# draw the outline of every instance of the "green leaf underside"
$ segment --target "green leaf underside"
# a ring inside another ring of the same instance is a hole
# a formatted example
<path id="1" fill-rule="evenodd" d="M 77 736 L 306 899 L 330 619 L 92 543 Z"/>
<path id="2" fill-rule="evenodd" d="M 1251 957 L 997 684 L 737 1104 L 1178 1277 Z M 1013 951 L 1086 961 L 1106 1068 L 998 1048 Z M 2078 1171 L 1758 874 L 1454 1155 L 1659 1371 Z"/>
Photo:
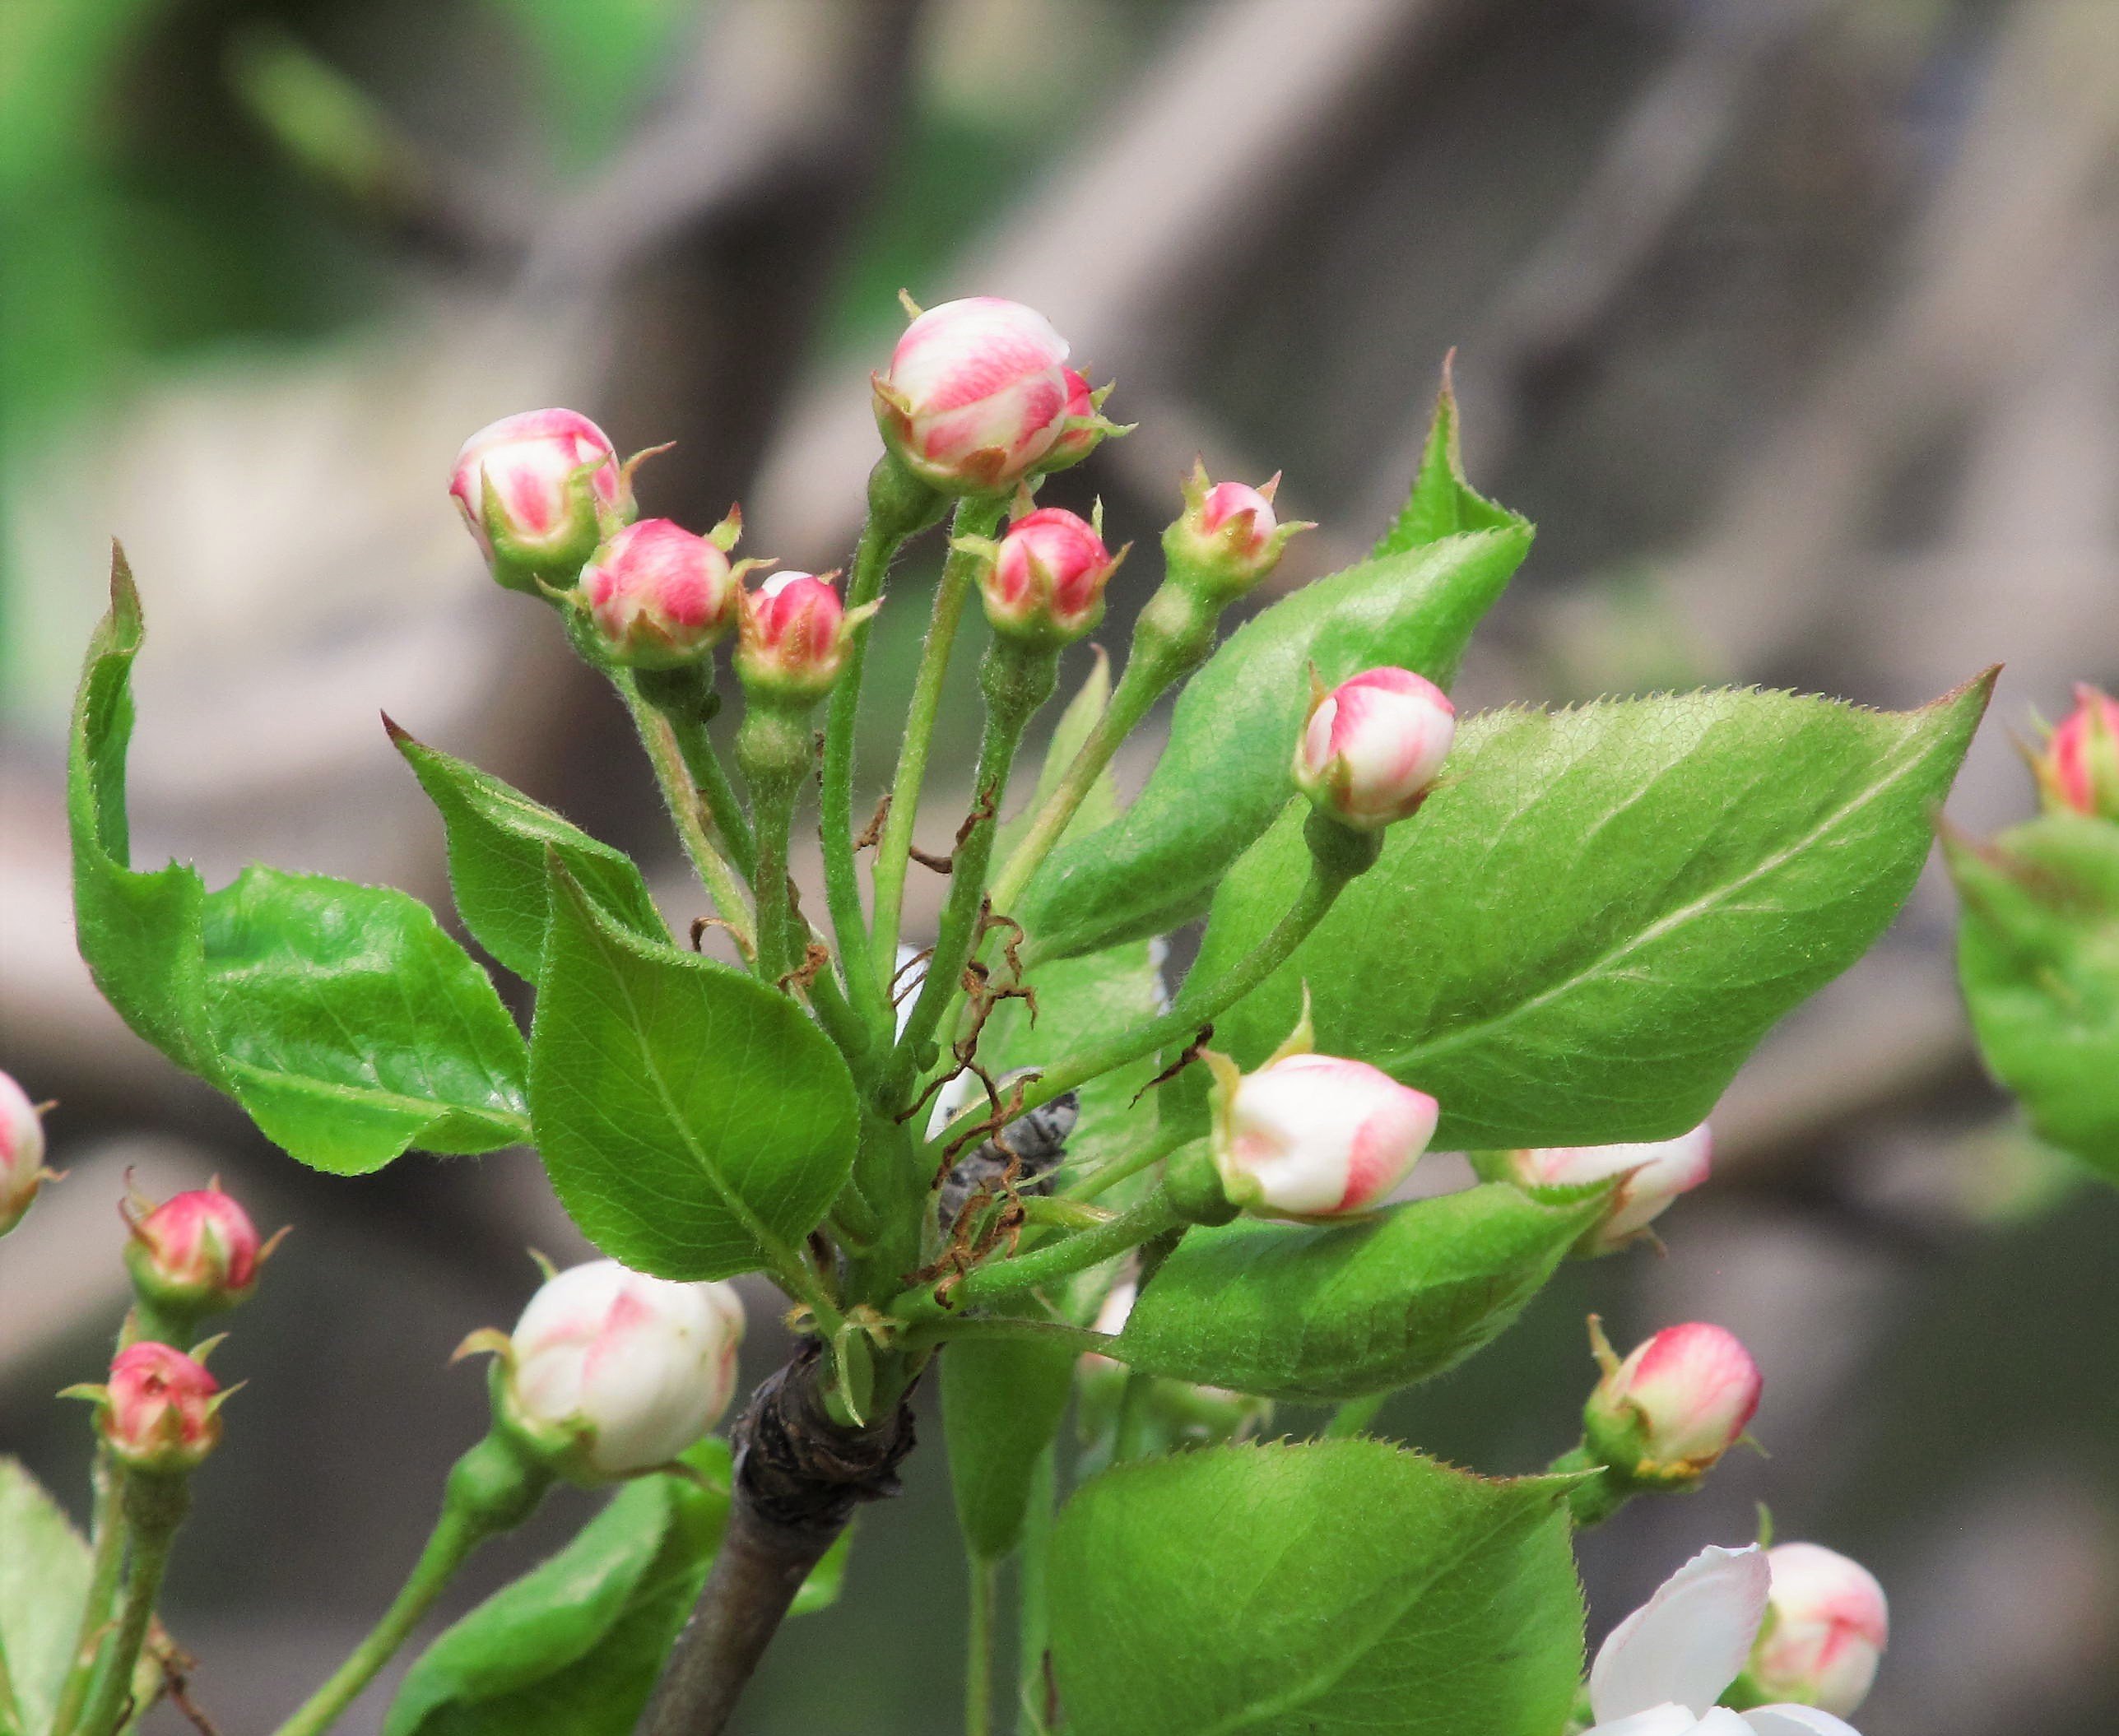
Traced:
<path id="1" fill-rule="evenodd" d="M 1550 1736 L 1563 1728 L 1579 1679 L 1582 1615 L 1559 1483 L 1553 1479 L 1489 1480 L 1465 1474 L 1377 1440 L 1350 1440 L 1197 1451 L 1126 1465 L 1092 1481 L 1067 1505 L 1055 1533 L 1051 1571 L 1053 1664 L 1070 1729 L 1085 1736 Z"/>
<path id="2" fill-rule="evenodd" d="M 857 1111 L 852 1079 L 836 1050 L 792 1000 L 734 969 L 618 929 L 557 864 L 531 1047 L 532 1124 L 556 1192 L 583 1232 L 604 1251 L 639 1270 L 676 1280 L 710 1279 L 794 1263 L 792 1251 L 822 1219 L 852 1169 Z"/>
<path id="3" fill-rule="evenodd" d="M 1020 1536 L 1032 1477 L 1039 1456 L 1058 1431 L 1070 1398 L 1076 1353 L 1071 1347 L 1029 1341 L 969 1339 L 947 1345 L 940 1359 L 943 1418 L 950 1473 L 960 1525 L 970 1553 L 982 1560 L 997 1561 L 1012 1553 Z"/>
<path id="4" fill-rule="evenodd" d="M 1458 411 L 1448 360 L 1419 471 L 1404 508 L 1372 551 L 1373 559 L 1400 554 L 1461 532 L 1528 527 L 1527 521 L 1473 490 L 1463 477 Z"/>
<path id="5" fill-rule="evenodd" d="M 2038 1135 L 2119 1181 L 2119 824 L 2072 815 L 2054 815 L 2014 829 L 1985 847 L 1945 835 L 1945 852 L 1963 903 L 1958 953 L 1960 979 L 1980 1047 L 1994 1076 L 2019 1097 Z"/>
<path id="6" fill-rule="evenodd" d="M 1169 741 L 1141 794 L 1118 820 L 1059 847 L 1027 889 L 1017 914 L 1046 956 L 1080 953 L 1174 928 L 1206 909 L 1217 881 L 1243 849 L 1266 829 L 1292 791 L 1290 763 L 1311 694 L 1311 668 L 1328 685 L 1379 664 L 1404 666 L 1447 686 L 1474 629 L 1529 549 L 1529 528 L 1515 522 L 1510 527 L 1456 536 L 1322 578 L 1277 603 L 1231 636 L 1185 687 L 1173 714 Z"/>
<path id="7" fill-rule="evenodd" d="M 121 555 L 114 565 L 112 607 L 92 639 L 70 743 L 69 787 L 77 942 L 99 988 L 132 1028 L 178 1064 L 235 1096 L 272 1139 L 306 1164 L 345 1175 L 375 1170 L 414 1145 L 443 1152 L 480 1152 L 519 1143 L 527 1135 L 523 1041 L 486 977 L 419 902 L 397 890 L 254 866 L 212 894 L 190 866 L 174 863 L 148 874 L 130 869 L 125 813 L 125 755 L 132 718 L 128 671 L 143 638 L 137 599 Z"/>
<path id="8" fill-rule="evenodd" d="M 546 915 L 546 852 L 555 852 L 578 884 L 612 922 L 650 940 L 667 940 L 668 932 L 636 865 L 621 852 L 599 841 L 495 777 L 407 736 L 393 726 L 393 740 L 444 821 L 452 888 L 466 928 L 504 968 L 533 982 L 541 960 Z"/>
<path id="9" fill-rule="evenodd" d="M 1352 884 L 1285 968 L 1216 1023 L 1215 1046 L 1254 1065 L 1288 1034 L 1309 985 L 1319 1050 L 1368 1061 L 1440 1100 L 1439 1147 L 1481 1149 L 1667 1138 L 1699 1121 L 1772 1023 L 1860 957 L 1911 890 L 1929 845 L 1929 811 L 1946 793 L 1987 700 L 1991 675 L 1918 711 L 1894 714 L 1782 694 L 1735 690 L 1602 703 L 1557 714 L 1513 710 L 1476 717 L 1462 730 L 1440 785 L 1414 818 L 1390 829 L 1379 864 Z M 1219 891 L 1197 970 L 1211 979 L 1251 949 L 1283 913 L 1306 866 L 1301 814 L 1292 810 L 1238 863 Z"/>
<path id="10" fill-rule="evenodd" d="M 1141 1371 L 1291 1401 L 1331 1401 L 1396 1390 L 1442 1373 L 1484 1346 L 1513 1321 L 1604 1207 L 1601 1195 L 1561 1206 L 1540 1204 L 1514 1187 L 1497 1184 L 1388 1209 L 1350 1224 L 1312 1227 L 1244 1221 L 1188 1233 L 1140 1296 L 1122 1332 L 1118 1354 Z"/>
<path id="11" fill-rule="evenodd" d="M 48 1729 L 67 1668 L 91 1573 L 88 1547 L 66 1516 L 26 1469 L 13 1458 L 0 1457 L 0 1659 L 4 1659 L 7 1678 L 31 1732 Z"/>

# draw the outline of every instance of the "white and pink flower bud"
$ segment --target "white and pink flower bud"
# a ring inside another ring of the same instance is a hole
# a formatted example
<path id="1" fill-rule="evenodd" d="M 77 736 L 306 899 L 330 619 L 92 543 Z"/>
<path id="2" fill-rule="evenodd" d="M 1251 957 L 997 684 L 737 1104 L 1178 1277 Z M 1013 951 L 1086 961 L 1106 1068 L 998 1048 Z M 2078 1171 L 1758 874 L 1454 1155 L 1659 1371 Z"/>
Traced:
<path id="1" fill-rule="evenodd" d="M 2119 700 L 2085 683 L 2075 686 L 2076 708 L 2052 731 L 2034 769 L 2048 809 L 2119 821 Z"/>
<path id="2" fill-rule="evenodd" d="M 739 569 L 730 562 L 720 535 L 732 541 L 738 521 L 733 515 L 713 536 L 699 536 L 667 519 L 645 519 L 622 527 L 599 546 L 581 575 L 581 593 L 599 638 L 616 661 L 635 667 L 662 670 L 692 663 L 707 655 L 735 624 L 741 586 Z"/>
<path id="3" fill-rule="evenodd" d="M 1304 521 L 1279 524 L 1271 504 L 1280 479 L 1277 473 L 1258 488 L 1236 482 L 1211 483 L 1201 464 L 1183 485 L 1187 508 L 1164 533 L 1164 548 L 1173 579 L 1201 592 L 1217 607 L 1247 593 L 1276 566 L 1290 538 L 1314 526 Z"/>
<path id="4" fill-rule="evenodd" d="M 1630 1243 L 1680 1195 L 1704 1183 L 1712 1170 L 1712 1143 L 1709 1124 L 1703 1123 L 1685 1134 L 1666 1141 L 1587 1147 L 1518 1149 L 1505 1153 L 1507 1177 L 1528 1190 L 1592 1186 L 1620 1177 L 1606 1216 L 1587 1234 L 1579 1252 L 1603 1254 Z"/>
<path id="5" fill-rule="evenodd" d="M 99 1427 L 114 1458 L 130 1469 L 165 1474 L 188 1471 L 202 1460 L 220 1440 L 223 1430 L 219 1411 L 227 1397 L 203 1362 L 166 1344 L 142 1340 L 120 1351 L 114 1360 L 106 1386 L 74 1390 L 99 1400 Z"/>
<path id="6" fill-rule="evenodd" d="M 570 409 L 552 408 L 509 415 L 473 434 L 458 453 L 449 490 L 496 579 L 507 587 L 537 593 L 541 585 L 569 588 L 610 527 L 632 516 L 631 490 L 610 440 L 592 421 Z"/>
<path id="7" fill-rule="evenodd" d="M 1592 1321 L 1593 1343 L 1605 1374 L 1584 1408 L 1588 1446 L 1598 1460 L 1628 1480 L 1652 1487 L 1684 1487 L 1695 1482 L 1742 1437 L 1759 1404 L 1763 1380 L 1750 1353 L 1733 1334 L 1715 1325 L 1690 1322 L 1660 1330 L 1619 1362 Z"/>
<path id="8" fill-rule="evenodd" d="M 1438 686 L 1411 671 L 1382 666 L 1355 675 L 1316 699 L 1298 742 L 1293 764 L 1294 780 L 1319 811 L 1355 831 L 1376 831 L 1412 814 L 1424 799 L 1454 742 L 1455 707 Z"/>
<path id="9" fill-rule="evenodd" d="M 848 658 L 853 629 L 877 610 L 874 602 L 848 613 L 827 576 L 794 572 L 777 574 L 739 596 L 739 640 L 736 659 L 737 671 L 747 690 L 805 701 L 819 698 L 834 684 Z"/>
<path id="10" fill-rule="evenodd" d="M 1031 512 L 1013 523 L 992 551 L 979 579 L 986 615 L 996 630 L 1006 636 L 1048 647 L 1070 643 L 1093 630 L 1104 615 L 1105 587 L 1127 552 L 1122 548 L 1115 556 L 1106 549 L 1097 527 L 1065 508 L 1048 508 Z"/>
<path id="11" fill-rule="evenodd" d="M 44 1163 L 47 1148 L 39 1110 L 10 1075 L 0 1071 L 0 1236 L 12 1229 L 27 1212 L 49 1174 Z"/>
<path id="12" fill-rule="evenodd" d="M 1439 1114 L 1436 1100 L 1362 1061 L 1295 1051 L 1277 1056 L 1253 1073 L 1241 1075 L 1224 1056 L 1209 1056 L 1215 1079 L 1212 1155 L 1226 1199 L 1237 1207 L 1264 1215 L 1307 1218 L 1335 1216 L 1375 1205 L 1403 1179 L 1433 1139 Z"/>
<path id="13" fill-rule="evenodd" d="M 873 377 L 876 415 L 884 438 L 907 467 L 936 490 L 954 494 L 989 493 L 1007 488 L 1038 466 L 1066 430 L 1071 396 L 1066 344 L 1042 315 L 1020 304 L 991 296 L 947 302 L 917 315 L 897 343 L 888 373 Z"/>
<path id="14" fill-rule="evenodd" d="M 253 1221 L 240 1204 L 221 1190 L 217 1181 L 207 1189 L 184 1191 L 158 1205 L 134 1194 L 122 1209 L 131 1232 L 124 1256 L 137 1289 L 151 1306 L 188 1319 L 221 1311 L 245 1301 L 254 1291 L 261 1268 L 285 1231 L 263 1244 Z"/>
<path id="15" fill-rule="evenodd" d="M 745 1321 L 741 1301 L 729 1283 L 669 1282 L 635 1272 L 611 1260 L 573 1267 L 549 1279 L 530 1302 L 508 1342 L 506 1387 L 512 1409 L 534 1441 L 548 1442 L 560 1468 L 587 1478 L 622 1477 L 667 1464 L 699 1440 L 723 1414 L 732 1397 Z"/>
<path id="16" fill-rule="evenodd" d="M 1777 1543 L 1766 1553 L 1772 1574 L 1767 1617 L 1751 1656 L 1748 1672 L 1755 1687 L 1768 1699 L 1802 1703 L 1843 1718 L 1856 1710 L 1868 1694 L 1889 1640 L 1889 1609 L 1884 1589 L 1866 1568 L 1846 1557 L 1811 1543 Z"/>

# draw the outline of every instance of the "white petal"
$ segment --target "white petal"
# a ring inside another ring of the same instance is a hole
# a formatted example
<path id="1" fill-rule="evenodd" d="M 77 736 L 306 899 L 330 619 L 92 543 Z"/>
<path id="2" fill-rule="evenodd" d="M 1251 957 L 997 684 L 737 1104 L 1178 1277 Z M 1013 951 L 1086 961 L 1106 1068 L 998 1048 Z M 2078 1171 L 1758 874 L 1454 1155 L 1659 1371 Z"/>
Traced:
<path id="1" fill-rule="evenodd" d="M 1649 1603 L 1628 1617 L 1603 1643 L 1591 1673 L 1590 1692 L 1596 1716 L 1606 1722 L 1671 1703 L 1691 1707 L 1695 1717 L 1703 1717 L 1744 1667 L 1765 1611 L 1771 1575 L 1764 1551 L 1754 1545 L 1735 1551 L 1709 1546 L 1663 1583 Z"/>
<path id="2" fill-rule="evenodd" d="M 1756 1736 L 1859 1736 L 1853 1728 L 1836 1716 L 1816 1708 L 1793 1704 L 1783 1704 L 1757 1708 L 1742 1714 L 1741 1722 Z"/>
<path id="3" fill-rule="evenodd" d="M 1692 1711 L 1681 1705 L 1665 1705 L 1595 1726 L 1585 1736 L 1690 1736 L 1701 1727 Z"/>

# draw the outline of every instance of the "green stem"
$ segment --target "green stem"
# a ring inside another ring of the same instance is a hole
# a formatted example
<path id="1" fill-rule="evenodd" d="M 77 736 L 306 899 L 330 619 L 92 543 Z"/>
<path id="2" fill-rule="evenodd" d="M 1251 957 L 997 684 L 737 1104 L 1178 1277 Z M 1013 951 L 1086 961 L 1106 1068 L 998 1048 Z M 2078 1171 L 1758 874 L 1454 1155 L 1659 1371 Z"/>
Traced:
<path id="1" fill-rule="evenodd" d="M 894 970 L 901 922 L 903 894 L 922 786 L 955 638 L 982 556 L 974 551 L 952 546 L 938 583 L 931 621 L 915 682 L 891 794 L 891 805 L 873 870 L 872 968 L 880 980 Z M 1005 504 L 998 496 L 969 496 L 960 501 L 951 523 L 951 536 L 989 537 L 998 525 Z"/>
<path id="2" fill-rule="evenodd" d="M 1085 1230 L 1011 1259 L 976 1270 L 952 1291 L 946 1308 L 926 1288 L 904 1293 L 892 1307 L 893 1314 L 916 1323 L 953 1318 L 957 1310 L 989 1306 L 1021 1297 L 1049 1282 L 1110 1260 L 1183 1221 L 1166 1195 L 1161 1191 L 1123 1214 L 1094 1229 Z M 1069 1332 L 1085 1332 L 1087 1329 L 1067 1328 Z"/>
<path id="3" fill-rule="evenodd" d="M 679 751 L 695 785 L 704 799 L 723 852 L 746 880 L 755 873 L 755 842 L 751 827 L 704 722 L 694 717 L 672 717 L 671 721 Z"/>
<path id="4" fill-rule="evenodd" d="M 966 1641 L 964 1712 L 965 1736 L 992 1736 L 996 1606 L 997 1600 L 998 1562 L 966 1553 L 969 1576 L 969 1606 Z"/>
<path id="5" fill-rule="evenodd" d="M 128 1716 L 133 1677 L 146 1638 L 174 1540 L 189 1505 L 184 1474 L 169 1474 L 134 1471 L 126 1478 L 123 1497 L 132 1536 L 130 1558 L 114 1639 L 100 1650 L 86 1702 L 76 1728 L 85 1736 L 113 1736 Z"/>
<path id="6" fill-rule="evenodd" d="M 67 1736 L 75 1728 L 91 1685 L 96 1659 L 111 1623 L 124 1563 L 128 1530 L 123 1493 L 123 1472 L 99 1437 L 91 1475 L 94 1491 L 91 1518 L 92 1553 L 90 1579 L 72 1658 L 56 1705 L 52 1725 L 53 1736 Z"/>
<path id="7" fill-rule="evenodd" d="M 400 1649 L 475 1549 L 489 1539 L 519 1525 L 533 1511 L 552 1480 L 551 1475 L 497 1432 L 486 1437 L 458 1460 L 448 1479 L 441 1514 L 409 1578 L 376 1626 L 331 1676 L 276 1732 L 276 1736 L 318 1736 L 338 1718 Z"/>
<path id="8" fill-rule="evenodd" d="M 1178 1125 L 1164 1128 L 1136 1152 L 1104 1163 L 1061 1191 L 1057 1198 L 1080 1202 L 1093 1200 L 1112 1187 L 1164 1160 L 1198 1135 L 1192 1129 Z"/>
<path id="9" fill-rule="evenodd" d="M 1567 1497 L 1576 1529 L 1587 1529 L 1606 1521 L 1631 1500 L 1637 1490 L 1612 1469 L 1604 1465 L 1593 1455 L 1586 1442 L 1555 1459 L 1548 1468 L 1549 1474 L 1558 1474 L 1589 1473 L 1593 1474 L 1569 1490 Z"/>
<path id="10" fill-rule="evenodd" d="M 1057 1492 L 1056 1450 L 1049 1441 L 1034 1464 L 1020 1546 L 1017 1589 L 1018 1615 L 1018 1736 L 1050 1736 L 1046 1712 L 1048 1697 L 1045 1659 L 1049 1643 L 1049 1597 L 1048 1577 Z"/>
<path id="11" fill-rule="evenodd" d="M 1150 1377 L 1137 1371 L 1129 1370 L 1113 1427 L 1110 1464 L 1114 1466 L 1146 1456 L 1153 1447 L 1154 1421 L 1149 1405 Z"/>
<path id="12" fill-rule="evenodd" d="M 611 671 L 611 678 L 628 709 L 652 766 L 673 824 L 690 860 L 720 914 L 746 949 L 754 944 L 744 887 L 735 869 L 709 838 L 701 822 L 701 800 L 668 717 L 644 699 L 629 671 Z"/>
<path id="13" fill-rule="evenodd" d="M 909 1330 L 898 1342 L 914 1354 L 940 1344 L 969 1339 L 1031 1341 L 1071 1347 L 1080 1352 L 1111 1355 L 1116 1336 L 1063 1321 L 1048 1319 L 985 1316 L 960 1318 L 952 1314 L 930 1320 Z"/>
<path id="14" fill-rule="evenodd" d="M 1390 1395 L 1378 1394 L 1348 1400 L 1340 1404 L 1321 1432 L 1324 1438 L 1345 1438 L 1369 1432 Z"/>
<path id="15" fill-rule="evenodd" d="M 752 782 L 751 796 L 759 830 L 756 965 L 758 975 L 769 984 L 775 984 L 795 968 L 793 912 L 788 891 L 789 852 L 796 793 L 794 784 Z"/>

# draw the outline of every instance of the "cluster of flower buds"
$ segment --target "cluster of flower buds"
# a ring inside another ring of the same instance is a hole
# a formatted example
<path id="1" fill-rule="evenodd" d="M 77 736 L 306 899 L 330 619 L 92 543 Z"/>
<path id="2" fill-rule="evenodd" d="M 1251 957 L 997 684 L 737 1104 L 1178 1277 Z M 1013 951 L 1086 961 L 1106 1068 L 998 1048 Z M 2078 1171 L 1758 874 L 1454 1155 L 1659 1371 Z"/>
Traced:
<path id="1" fill-rule="evenodd" d="M 1889 1641 L 1889 1608 L 1884 1589 L 1868 1570 L 1845 1556 L 1813 1543 L 1794 1542 L 1773 1545 L 1766 1553 L 1771 1579 L 1767 1614 L 1751 1654 L 1747 1673 L 1750 1685 L 1764 1700 L 1800 1702 L 1843 1718 L 1856 1710 L 1869 1693 Z"/>
<path id="2" fill-rule="evenodd" d="M 1455 707 L 1438 686 L 1411 671 L 1388 666 L 1364 671 L 1331 689 L 1317 690 L 1294 754 L 1294 780 L 1320 813 L 1357 832 L 1374 832 L 1412 814 L 1425 799 L 1454 741 Z"/>
<path id="3" fill-rule="evenodd" d="M 1064 508 L 1048 508 L 1026 513 L 1014 522 L 997 544 L 981 539 L 961 539 L 959 544 L 985 556 L 979 582 L 985 614 L 997 634 L 1034 647 L 1055 648 L 1076 641 L 1094 629 L 1104 613 L 1104 588 L 1127 550 L 1111 554 L 1102 540 L 1100 522 L 1090 522 Z"/>
<path id="4" fill-rule="evenodd" d="M 1604 1374 L 1583 1409 L 1587 1442 L 1591 1455 L 1630 1486 L 1651 1489 L 1678 1489 L 1693 1486 L 1742 1437 L 1761 1399 L 1762 1378 L 1750 1353 L 1734 1335 L 1716 1325 L 1689 1322 L 1658 1331 L 1620 1362 L 1592 1317 L 1592 1346 Z"/>
<path id="5" fill-rule="evenodd" d="M 223 1390 L 203 1362 L 212 1345 L 196 1347 L 193 1355 L 159 1341 L 144 1340 L 128 1344 L 113 1360 L 107 1384 L 71 1388 L 63 1395 L 89 1399 L 97 1404 L 97 1427 L 116 1460 L 131 1469 L 179 1475 L 195 1468 L 218 1443 L 223 1429 L 219 1411 L 235 1389 Z"/>
<path id="6" fill-rule="evenodd" d="M 1518 1149 L 1501 1153 L 1495 1167 L 1499 1175 L 1531 1191 L 1594 1186 L 1619 1178 L 1606 1214 L 1584 1237 L 1579 1252 L 1604 1254 L 1642 1240 L 1647 1226 L 1680 1195 L 1707 1181 L 1712 1168 L 1712 1142 L 1709 1125 L 1704 1122 L 1685 1134 L 1667 1141 L 1586 1147 Z"/>
<path id="7" fill-rule="evenodd" d="M 736 668 L 746 693 L 806 704 L 820 697 L 835 683 L 850 654 L 853 630 L 876 611 L 881 604 L 874 601 L 848 611 L 830 581 L 835 576 L 792 572 L 774 575 L 756 589 L 741 593 Z"/>
<path id="8" fill-rule="evenodd" d="M 639 668 L 667 670 L 694 663 L 706 657 L 736 624 L 745 570 L 762 564 L 754 561 L 731 562 L 727 555 L 741 533 L 741 513 L 734 509 L 704 537 L 664 518 L 645 519 L 620 527 L 598 546 L 580 575 L 581 595 L 600 643 L 614 661 Z"/>
<path id="9" fill-rule="evenodd" d="M 1246 594 L 1276 568 L 1290 539 L 1314 525 L 1308 522 L 1277 522 L 1272 504 L 1280 479 L 1277 473 L 1258 488 L 1233 481 L 1211 482 L 1202 463 L 1198 463 L 1183 485 L 1185 511 L 1165 530 L 1164 545 L 1172 581 L 1197 592 L 1217 609 Z"/>
<path id="10" fill-rule="evenodd" d="M 2052 811 L 2066 811 L 2119 821 L 2119 700 L 2087 684 L 2077 684 L 2075 708 L 2052 733 L 2034 768 L 2047 807 Z"/>
<path id="11" fill-rule="evenodd" d="M 22 1219 L 49 1176 L 44 1163 L 46 1147 L 40 1111 L 11 1075 L 0 1071 L 0 1235 L 4 1235 Z"/>
<path id="12" fill-rule="evenodd" d="M 626 1477 L 667 1465 L 699 1440 L 724 1413 L 732 1394 L 745 1312 L 734 1288 L 725 1283 L 684 1283 L 654 1279 L 606 1259 L 551 1274 L 531 1300 L 510 1336 L 489 1330 L 471 1335 L 458 1354 L 490 1350 L 500 1361 L 497 1389 L 503 1420 L 513 1435 L 551 1469 L 579 1482 Z"/>
<path id="13" fill-rule="evenodd" d="M 159 1205 L 133 1191 L 121 1209 L 130 1232 L 124 1256 L 137 1292 L 156 1316 L 187 1324 L 238 1305 L 253 1294 L 263 1263 L 286 1232 L 284 1228 L 263 1243 L 249 1215 L 238 1201 L 221 1190 L 217 1180 L 205 1189 L 180 1192 Z"/>
<path id="14" fill-rule="evenodd" d="M 449 488 L 496 581 L 510 588 L 537 594 L 542 587 L 569 587 L 601 541 L 633 516 L 630 464 L 620 466 L 610 440 L 592 421 L 570 409 L 551 408 L 509 415 L 473 434 L 459 451 Z"/>

